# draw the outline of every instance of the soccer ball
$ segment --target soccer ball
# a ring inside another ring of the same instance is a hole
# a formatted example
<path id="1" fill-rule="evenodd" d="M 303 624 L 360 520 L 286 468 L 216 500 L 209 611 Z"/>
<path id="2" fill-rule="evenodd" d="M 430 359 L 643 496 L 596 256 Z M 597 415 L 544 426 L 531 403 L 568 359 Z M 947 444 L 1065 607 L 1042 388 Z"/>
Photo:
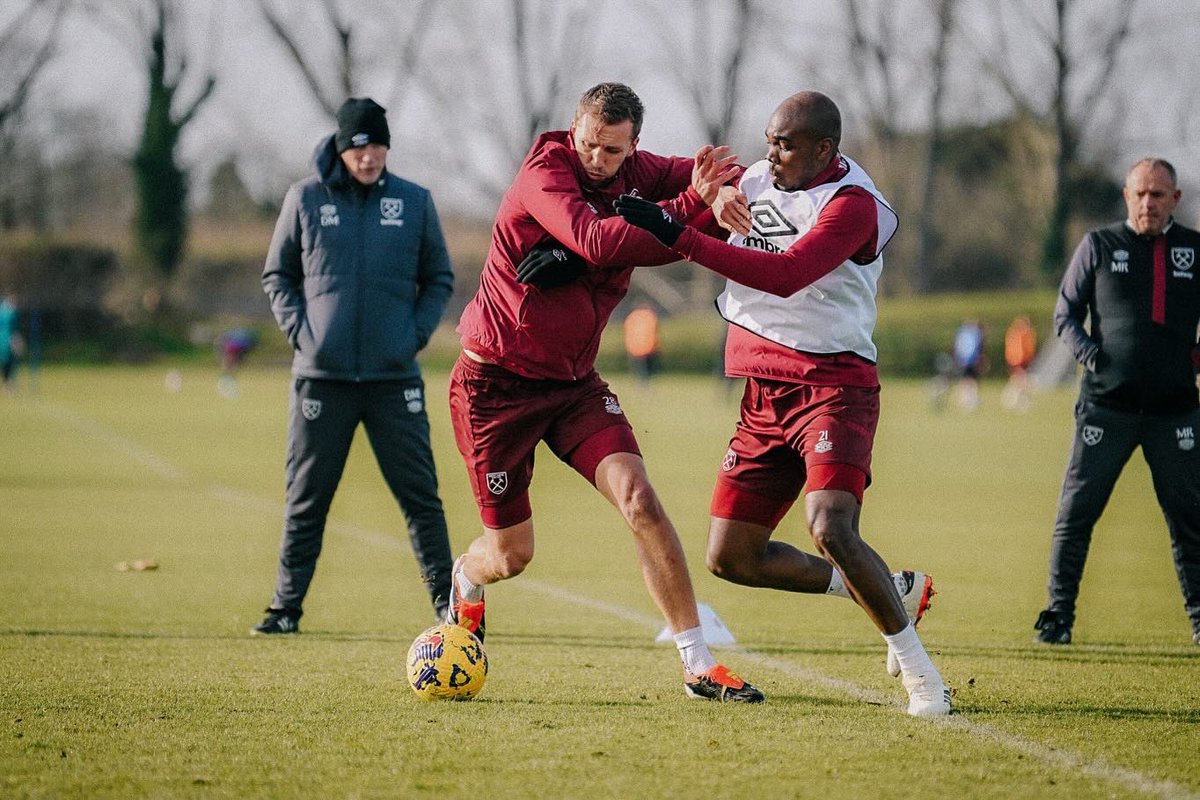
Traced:
<path id="1" fill-rule="evenodd" d="M 414 692 L 423 700 L 468 700 L 477 695 L 484 685 L 488 669 L 488 659 L 481 643 L 475 635 L 459 625 L 443 623 L 427 629 L 415 639 L 409 650 L 406 663 L 408 681 Z"/>

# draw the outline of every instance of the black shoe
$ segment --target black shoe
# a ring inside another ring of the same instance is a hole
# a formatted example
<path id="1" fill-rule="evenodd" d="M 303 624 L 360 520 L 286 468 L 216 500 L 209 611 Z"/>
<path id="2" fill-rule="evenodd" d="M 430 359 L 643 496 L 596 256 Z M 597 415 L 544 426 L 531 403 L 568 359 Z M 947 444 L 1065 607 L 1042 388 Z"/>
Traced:
<path id="1" fill-rule="evenodd" d="M 689 697 L 714 700 L 721 702 L 735 702 L 758 703 L 763 702 L 765 698 L 763 693 L 750 683 L 745 681 L 722 665 L 718 664 L 700 676 L 688 676 L 685 680 L 685 692 Z"/>
<path id="2" fill-rule="evenodd" d="M 1055 612 L 1047 609 L 1041 612 L 1034 626 L 1038 632 L 1035 637 L 1035 641 L 1048 644 L 1069 644 L 1071 640 L 1071 631 L 1073 619 L 1070 615 L 1060 612 Z"/>
<path id="3" fill-rule="evenodd" d="M 250 630 L 250 635 L 299 634 L 299 622 L 300 614 L 290 610 L 283 610 L 267 608 L 265 618 Z"/>

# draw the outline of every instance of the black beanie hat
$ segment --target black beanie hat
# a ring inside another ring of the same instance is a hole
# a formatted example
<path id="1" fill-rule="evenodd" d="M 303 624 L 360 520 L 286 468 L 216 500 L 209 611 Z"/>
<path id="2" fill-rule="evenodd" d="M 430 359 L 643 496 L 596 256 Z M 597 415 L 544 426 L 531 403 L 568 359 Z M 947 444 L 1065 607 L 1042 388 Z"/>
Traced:
<path id="1" fill-rule="evenodd" d="M 352 147 L 361 146 L 372 143 L 390 147 L 390 135 L 384 108 L 369 98 L 348 98 L 336 112 L 338 128 L 335 138 L 336 150 L 340 153 Z"/>

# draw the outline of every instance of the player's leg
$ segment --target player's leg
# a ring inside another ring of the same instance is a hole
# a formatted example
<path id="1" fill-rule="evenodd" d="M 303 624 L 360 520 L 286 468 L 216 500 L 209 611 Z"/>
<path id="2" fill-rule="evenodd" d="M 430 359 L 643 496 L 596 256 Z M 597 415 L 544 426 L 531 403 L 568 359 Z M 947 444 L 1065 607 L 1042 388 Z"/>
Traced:
<path id="1" fill-rule="evenodd" d="M 647 476 L 643 459 L 635 453 L 617 452 L 607 456 L 598 464 L 595 474 L 595 486 L 619 511 L 633 533 L 644 580 L 650 593 L 674 632 L 696 627 L 699 623 L 695 599 L 683 549 L 676 532 Z"/>
<path id="2" fill-rule="evenodd" d="M 539 386 L 493 364 L 480 363 L 462 355 L 451 371 L 449 386 L 450 415 L 458 449 L 463 458 L 483 524 L 483 532 L 453 564 L 447 620 L 468 628 L 482 639 L 485 631 L 483 586 L 519 575 L 533 558 L 534 544 L 532 513 L 528 492 L 533 470 L 535 448 L 554 413 L 554 399 Z"/>
<path id="3" fill-rule="evenodd" d="M 840 572 L 850 593 L 881 632 L 889 650 L 889 659 L 894 658 L 909 698 L 908 713 L 915 716 L 934 716 L 951 713 L 950 692 L 908 618 L 895 585 L 882 559 L 859 535 L 858 524 L 861 507 L 859 500 L 852 492 L 839 489 L 825 488 L 808 492 L 805 505 L 811 534 L 818 549 Z"/>
<path id="4" fill-rule="evenodd" d="M 430 439 L 430 428 L 425 406 L 424 383 L 419 379 L 409 381 L 383 381 L 367 387 L 370 395 L 364 416 L 364 426 L 384 478 L 407 520 L 409 537 L 422 580 L 430 596 L 437 620 L 444 619 L 448 608 L 452 558 L 443 506 L 438 491 L 438 482 Z"/>
<path id="5" fill-rule="evenodd" d="M 861 507 L 856 496 L 847 490 L 821 489 L 807 492 L 805 506 L 810 534 L 817 549 L 839 572 L 851 597 L 862 606 L 876 627 L 884 634 L 896 633 L 905 627 L 909 622 L 893 581 L 882 559 L 861 537 L 857 528 Z"/>
<path id="6" fill-rule="evenodd" d="M 295 621 L 301 616 L 303 602 L 311 583 L 322 546 L 327 514 L 343 471 L 354 433 L 360 418 L 360 387 L 342 382 L 294 379 L 289 404 L 289 433 L 286 466 L 286 498 L 285 517 L 275 587 L 267 618 L 252 630 L 257 633 L 283 633 L 296 631 Z"/>
<path id="7" fill-rule="evenodd" d="M 1200 432 L 1200 411 L 1153 421 L 1143 441 L 1143 454 L 1150 467 L 1157 496 L 1165 517 L 1170 535 L 1174 562 L 1187 614 L 1191 625 L 1193 642 L 1200 645 L 1200 453 L 1195 440 Z"/>
<path id="8" fill-rule="evenodd" d="M 1097 408 L 1081 401 L 1076 408 L 1075 428 L 1071 452 L 1063 481 L 1051 544 L 1048 575 L 1048 604 L 1035 623 L 1038 641 L 1051 644 L 1069 644 L 1075 615 L 1075 605 L 1094 527 L 1109 499 L 1119 475 L 1138 443 L 1141 417 Z"/>
<path id="9" fill-rule="evenodd" d="M 826 593 L 832 585 L 834 569 L 831 564 L 823 558 L 807 553 L 790 544 L 772 539 L 773 529 L 764 525 L 713 516 L 710 521 L 706 558 L 706 566 L 715 576 L 741 585 L 805 593 Z"/>
<path id="10" fill-rule="evenodd" d="M 693 588 L 687 568 L 685 555 L 675 527 L 666 514 L 648 478 L 641 455 L 629 452 L 615 452 L 603 458 L 596 467 L 594 482 L 597 488 L 620 512 L 632 531 L 645 585 L 672 630 L 685 667 L 685 689 L 690 697 L 723 701 L 760 702 L 765 698 L 758 689 L 718 663 L 709 650 L 701 628 Z"/>

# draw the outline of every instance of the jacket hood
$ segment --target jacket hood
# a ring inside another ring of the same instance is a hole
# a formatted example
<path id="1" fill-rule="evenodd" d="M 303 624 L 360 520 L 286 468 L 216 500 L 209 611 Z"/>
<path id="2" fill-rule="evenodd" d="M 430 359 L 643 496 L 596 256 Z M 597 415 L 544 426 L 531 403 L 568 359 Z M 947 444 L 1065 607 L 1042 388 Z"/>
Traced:
<path id="1" fill-rule="evenodd" d="M 335 140 L 335 134 L 330 134 L 319 142 L 313 153 L 312 162 L 318 176 L 322 183 L 331 184 L 343 183 L 351 178 L 337 151 Z"/>

